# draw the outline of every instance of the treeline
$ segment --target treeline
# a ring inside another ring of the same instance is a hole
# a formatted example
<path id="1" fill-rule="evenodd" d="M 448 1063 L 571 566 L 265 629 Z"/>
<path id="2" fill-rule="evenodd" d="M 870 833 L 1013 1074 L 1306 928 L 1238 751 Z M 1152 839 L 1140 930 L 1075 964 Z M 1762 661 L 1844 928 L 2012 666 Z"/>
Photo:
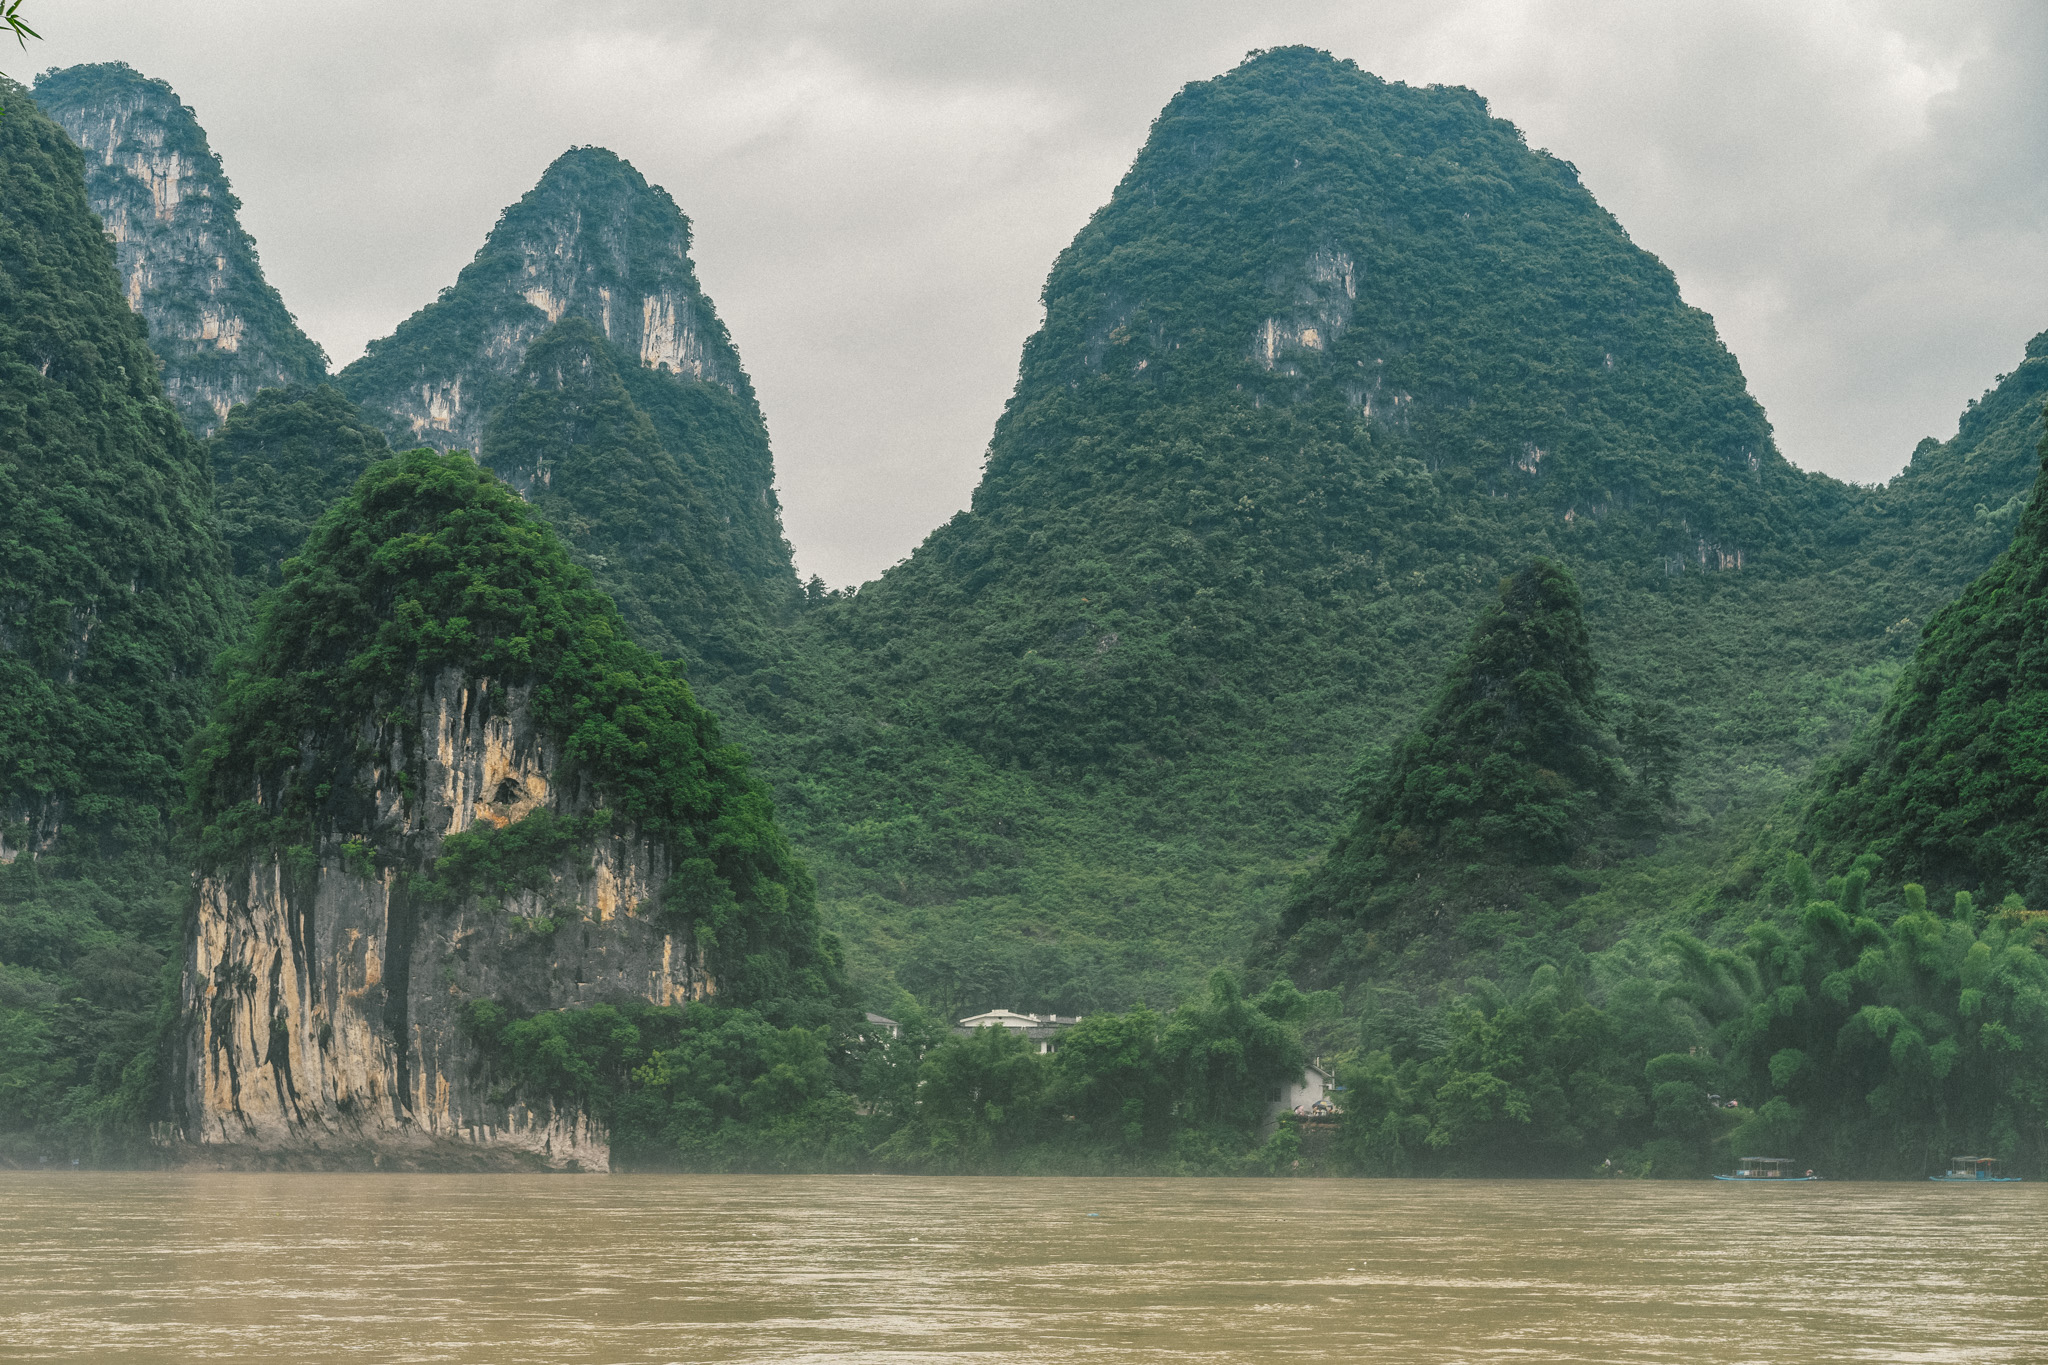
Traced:
<path id="1" fill-rule="evenodd" d="M 1374 1002 L 1364 1015 L 1362 1051 L 1343 1071 L 1348 1106 L 1339 1146 L 1344 1167 L 1365 1174 L 1698 1176 L 1746 1153 L 1785 1154 L 1832 1177 L 1914 1178 L 1963 1150 L 1999 1156 L 2017 1170 L 2041 1173 L 2048 1144 L 2048 969 L 2048 914 L 2028 910 L 2015 895 L 1986 915 L 1967 892 L 1939 911 L 1913 883 L 1880 906 L 1870 903 L 1871 857 L 1817 889 L 1805 860 L 1793 854 L 1771 893 L 1783 906 L 1750 925 L 1736 947 L 1714 947 L 1682 932 L 1665 935 L 1658 972 L 1622 976 L 1596 1004 L 1584 983 L 1544 965 L 1518 993 L 1481 979 L 1433 1011 L 1417 1011 L 1407 996 Z"/>
<path id="2" fill-rule="evenodd" d="M 1041 1055 L 1034 1041 L 1000 1028 L 962 1034 L 908 1001 L 894 1036 L 884 1027 L 775 1028 L 754 1011 L 704 1003 L 674 1009 L 631 1003 L 513 1018 L 490 1000 L 472 1001 L 466 1016 L 506 1090 L 578 1105 L 610 1124 L 613 1161 L 622 1168 L 727 1171 L 893 1170 L 953 1174 L 1081 1173 L 1266 1174 L 1295 1159 L 1294 1134 L 1270 1130 L 1269 1101 L 1302 1075 L 1307 1058 L 1303 1026 L 1335 1004 L 1280 981 L 1247 998 L 1233 974 L 1218 970 L 1202 994 L 1164 1015 L 1145 1007 L 1088 1017 L 1059 1034 L 1056 1051 Z"/>
<path id="3" fill-rule="evenodd" d="M 1175 1010 L 1094 1014 L 1059 1035 L 1055 1052 L 998 1028 L 962 1035 L 910 1004 L 899 1036 L 858 1028 L 778 1029 L 748 1011 L 701 1003 L 677 1010 L 629 1004 L 512 1018 L 488 1000 L 468 1012 L 506 1091 L 582 1104 L 610 1125 L 620 1168 L 731 1171 L 885 1170 L 955 1174 L 1333 1174 L 1370 1176 L 1701 1177 L 1755 1151 L 1788 1156 L 1833 1178 L 1918 1178 L 1962 1151 L 1999 1156 L 2014 1173 L 2048 1172 L 2048 959 L 2048 917 L 2011 898 L 1987 913 L 1965 892 L 1938 909 L 1911 883 L 1878 903 L 1870 892 L 1871 859 L 1817 887 L 1804 860 L 1793 854 L 1764 894 L 1778 903 L 1729 948 L 1670 932 L 1647 958 L 1619 949 L 1592 959 L 1588 977 L 1544 965 L 1516 987 L 1477 977 L 1429 1002 L 1388 987 L 1365 992 L 1361 1014 L 1342 1016 L 1334 992 L 1303 993 L 1283 979 L 1248 997 L 1227 971 Z M 1319 1047 L 1340 1083 L 1334 1120 L 1273 1122 L 1271 1105 Z"/>

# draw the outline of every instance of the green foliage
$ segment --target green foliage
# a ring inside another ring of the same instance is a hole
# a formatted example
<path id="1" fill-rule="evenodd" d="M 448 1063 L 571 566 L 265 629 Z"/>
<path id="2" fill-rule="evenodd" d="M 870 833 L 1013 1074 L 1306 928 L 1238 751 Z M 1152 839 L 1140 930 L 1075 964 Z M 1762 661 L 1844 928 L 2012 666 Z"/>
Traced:
<path id="1" fill-rule="evenodd" d="M 707 1002 L 676 1009 L 630 1004 L 516 1016 L 494 1001 L 469 1001 L 464 1021 L 485 1055 L 498 1093 L 579 1106 L 609 1126 L 614 1162 L 625 1168 L 719 1171 L 885 1169 L 984 1174 L 1027 1171 L 1210 1173 L 1271 1172 L 1276 1154 L 1266 1142 L 1269 1101 L 1303 1073 L 1302 1027 L 1319 1002 L 1280 982 L 1248 1000 L 1228 973 L 1217 972 L 1205 992 L 1165 1017 L 1146 1009 L 1094 1016 L 1064 1032 L 1049 1056 L 1021 1035 L 996 1027 L 949 1035 L 913 1004 L 904 1011 L 902 1036 L 849 1034 L 832 1028 L 778 1027 L 755 1011 Z"/>
<path id="2" fill-rule="evenodd" d="M 1300 1030 L 1312 1002 L 1283 980 L 1248 1000 L 1230 973 L 1218 970 L 1202 992 L 1165 1017 L 1140 1006 L 1129 1013 L 1096 1015 L 1060 1034 L 1056 1052 L 1042 1057 L 1024 1036 L 990 1027 L 945 1040 L 926 1053 L 918 1067 L 915 1103 L 875 1149 L 876 1158 L 897 1168 L 946 1172 L 1065 1170 L 1227 1173 L 1243 1170 L 1255 1159 L 1270 1101 L 1301 1076 L 1306 1057 Z"/>
<path id="3" fill-rule="evenodd" d="M 318 522 L 302 554 L 285 563 L 283 586 L 263 601 L 254 640 L 228 659 L 214 715 L 196 745 L 190 790 L 201 856 L 210 867 L 259 847 L 283 848 L 329 828 L 357 829 L 368 798 L 353 788 L 363 745 L 382 717 L 425 691 L 444 668 L 509 687 L 532 683 L 539 722 L 562 743 L 569 786 L 587 776 L 616 815 L 667 843 L 687 877 L 678 899 L 734 1000 L 802 1011 L 830 998 L 836 969 L 817 932 L 809 877 L 776 828 L 768 801 L 677 672 L 628 640 L 616 609 L 514 492 L 463 454 L 416 450 L 378 463 Z M 434 890 L 487 888 L 568 836 L 552 822 L 522 823 L 510 830 L 455 844 L 453 866 Z M 404 768 L 403 736 L 387 766 Z"/>
<path id="4" fill-rule="evenodd" d="M 1378 774 L 1360 771 L 1356 820 L 1316 869 L 1298 883 L 1279 922 L 1271 959 L 1305 979 L 1351 984 L 1373 966 L 1374 942 L 1381 934 L 1410 942 L 1463 930 L 1475 922 L 1474 912 L 1499 911 L 1516 900 L 1535 908 L 1570 903 L 1596 887 L 1562 864 L 1600 862 L 1595 842 L 1655 829 L 1669 791 L 1669 756 L 1676 745 L 1666 715 L 1638 707 L 1626 733 L 1647 782 L 1626 770 L 1597 685 L 1598 672 L 1575 583 L 1562 567 L 1540 559 L 1501 585 L 1499 602 L 1480 618 L 1428 715 L 1401 741 Z"/>
<path id="5" fill-rule="evenodd" d="M 720 673 L 759 657 L 766 646 L 760 630 L 793 607 L 795 583 L 785 544 L 760 545 L 761 520 L 729 516 L 736 492 L 721 485 L 735 473 L 720 467 L 721 448 L 757 443 L 765 456 L 765 438 L 738 398 L 716 385 L 686 384 L 664 375 L 640 376 L 642 396 L 671 419 L 661 427 L 635 399 L 621 376 L 618 353 L 589 322 L 569 316 L 528 347 L 522 372 L 525 388 L 509 397 L 486 431 L 483 461 L 514 485 L 571 546 L 619 605 L 635 641 L 665 657 L 712 665 Z M 701 429 L 722 410 L 727 419 L 723 433 Z"/>
<path id="6" fill-rule="evenodd" d="M 40 38 L 40 34 L 35 30 L 20 16 L 19 11 L 23 0 L 6 0 L 6 4 L 0 4 L 0 25 L 4 25 L 11 34 L 17 38 L 18 45 L 25 51 L 27 38 L 33 37 Z"/>
<path id="7" fill-rule="evenodd" d="M 239 586 L 249 596 L 282 584 L 284 560 L 300 551 L 320 514 L 342 497 L 371 464 L 390 455 L 385 439 L 336 388 L 323 384 L 312 388 L 269 389 L 231 410 L 209 447 L 215 483 L 215 505 Z"/>
<path id="8" fill-rule="evenodd" d="M 1706 1015 L 1717 1024 L 1730 1083 L 1751 1099 L 1755 1111 L 1734 1137 L 1736 1144 L 1796 1144 L 1838 1173 L 1897 1178 L 1925 1173 L 1960 1151 L 1984 1151 L 2035 1174 L 2048 1156 L 2048 1065 L 2038 1041 L 2048 1034 L 2048 931 L 2016 899 L 1979 927 L 1969 897 L 1958 895 L 1948 916 L 1929 910 L 1924 890 L 1908 885 L 1889 908 L 1869 905 L 1871 857 L 1829 884 L 1828 898 L 1809 901 L 1749 929 L 1738 959 L 1686 955 L 1687 974 L 1714 1000 Z"/>
<path id="9" fill-rule="evenodd" d="M 1727 947 L 1671 931 L 1654 959 L 1596 961 L 1604 1000 L 1547 965 L 1512 999 L 1484 980 L 1434 1006 L 1424 1027 L 1369 1009 L 1359 1052 L 1344 1072 L 1346 1103 L 1339 1152 L 1365 1174 L 1698 1175 L 1748 1152 L 1770 1150 L 1840 1178 L 1914 1178 L 1937 1169 L 1956 1151 L 1989 1152 L 2032 1176 L 2048 1158 L 2048 1074 L 2038 1042 L 2048 1032 L 2048 927 L 2016 902 L 1979 927 L 1967 894 L 1945 915 L 1930 911 L 1924 889 L 1910 883 L 1881 905 L 1872 894 L 1870 856 L 1815 898 L 1807 864 L 1795 859 L 1781 883 L 1799 898 L 1752 924 Z"/>
<path id="10" fill-rule="evenodd" d="M 205 708 L 205 673 L 228 628 L 231 598 L 204 457 L 167 404 L 140 322 L 128 309 L 107 240 L 86 199 L 79 151 L 11 82 L 0 79 L 8 114 L 0 125 L 0 758 L 0 869 L 0 1139 L 9 1155 L 133 1160 L 155 1082 L 155 1035 L 189 878 L 170 857 L 163 814 L 176 803 L 179 751 Z"/>
<path id="11" fill-rule="evenodd" d="M 565 817 L 542 807 L 503 827 L 481 824 L 442 839 L 430 875 L 412 881 L 413 894 L 428 903 L 452 904 L 473 896 L 492 905 L 521 891 L 543 891 L 551 884 L 553 869 L 610 825 L 610 811 L 598 811 L 585 818 Z"/>
<path id="12" fill-rule="evenodd" d="M 1609 813 L 1627 782 L 1596 691 L 1597 671 L 1574 580 L 1562 567 L 1540 559 L 1502 584 L 1500 603 L 1481 618 L 1429 715 L 1405 741 L 1351 838 L 1397 858 L 1426 852 L 1461 861 L 1476 856 L 1535 862 L 1567 860 L 1593 837 L 1596 820 Z"/>
<path id="13" fill-rule="evenodd" d="M 80 155 L 60 130 L 24 102 L 0 128 L 0 507 L 0 752 L 0 799 L 5 801 L 10 852 L 57 804 L 95 795 L 166 807 L 175 793 L 176 754 L 203 706 L 203 675 L 226 630 L 226 575 L 205 460 L 167 405 L 139 321 L 127 308 L 104 235 L 84 198 Z"/>
<path id="14" fill-rule="evenodd" d="M 1979 887 L 1994 894 L 2015 888 L 2037 903 L 2048 900 L 2048 493 L 2048 484 L 2040 483 L 2005 552 L 1961 597 L 1934 616 L 1877 725 L 1832 767 L 1805 820 L 1808 837 L 1837 849 L 1870 848 L 1894 876 L 1920 878 L 1944 888 Z M 2048 437 L 2042 438 L 2041 460 L 2048 467 Z"/>

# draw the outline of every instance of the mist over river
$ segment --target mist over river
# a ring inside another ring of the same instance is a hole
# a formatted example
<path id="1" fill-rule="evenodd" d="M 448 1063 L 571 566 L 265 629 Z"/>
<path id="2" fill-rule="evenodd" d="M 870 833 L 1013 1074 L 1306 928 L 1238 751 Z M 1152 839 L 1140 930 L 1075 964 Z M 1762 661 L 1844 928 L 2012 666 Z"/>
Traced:
<path id="1" fill-rule="evenodd" d="M 0 1174 L 0 1359 L 121 1361 L 608 1362 L 1011 1360 L 1151 1361 L 1606 1362 L 2038 1361 L 2048 1357 L 2048 1186 L 1827 1185 L 1756 1188 L 1690 1183 L 590 1176 Z"/>

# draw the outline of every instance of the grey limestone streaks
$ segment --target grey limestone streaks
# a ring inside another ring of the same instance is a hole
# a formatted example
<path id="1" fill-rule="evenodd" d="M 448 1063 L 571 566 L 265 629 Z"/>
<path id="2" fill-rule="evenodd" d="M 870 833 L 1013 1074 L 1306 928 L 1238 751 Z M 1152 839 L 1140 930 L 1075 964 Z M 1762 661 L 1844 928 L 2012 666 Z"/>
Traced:
<path id="1" fill-rule="evenodd" d="M 698 282 L 689 257 L 690 225 L 670 196 L 623 160 L 598 147 L 567 151 L 549 166 L 533 190 L 508 209 L 457 282 L 341 374 L 343 391 L 385 422 L 394 445 L 478 450 L 490 417 L 516 392 L 525 351 L 552 326 L 570 317 L 587 322 L 609 342 L 623 363 L 738 393 L 745 387 L 739 359 Z"/>
<path id="2" fill-rule="evenodd" d="M 251 397 L 261 388 L 318 381 L 326 376 L 326 359 L 320 348 L 305 335 L 263 275 L 253 242 L 238 220 L 239 203 L 192 110 L 162 80 L 153 80 L 120 63 L 78 66 L 44 74 L 34 88 L 36 103 L 85 153 L 88 197 L 110 235 L 129 304 L 148 322 L 151 346 L 162 363 L 166 394 L 196 435 L 210 435 L 233 405 Z"/>
<path id="3" fill-rule="evenodd" d="M 609 1168 L 605 1131 L 575 1104 L 517 1091 L 495 1067 L 464 1021 L 469 1002 L 488 998 L 520 1013 L 637 999 L 668 1006 L 706 997 L 715 989 L 686 933 L 646 911 L 670 871 L 664 846 L 622 823 L 609 824 L 549 868 L 545 889 L 432 903 L 410 893 L 411 878 L 448 837 L 486 822 L 500 827 L 542 808 L 569 818 L 597 808 L 579 782 L 562 782 L 556 745 L 535 726 L 529 688 L 500 688 L 449 669 L 418 702 L 415 715 L 364 726 L 356 737 L 358 810 L 348 813 L 298 866 L 267 851 L 203 879 L 185 969 L 175 1097 L 178 1133 L 195 1159 L 260 1165 Z"/>

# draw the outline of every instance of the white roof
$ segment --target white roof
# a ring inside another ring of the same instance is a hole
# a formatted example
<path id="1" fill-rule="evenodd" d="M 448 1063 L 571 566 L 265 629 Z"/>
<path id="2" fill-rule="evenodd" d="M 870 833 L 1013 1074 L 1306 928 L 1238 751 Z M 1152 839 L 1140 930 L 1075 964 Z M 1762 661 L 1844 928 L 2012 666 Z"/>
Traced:
<path id="1" fill-rule="evenodd" d="M 1078 1016 L 1068 1016 L 1024 1014 L 1006 1009 L 995 1009 L 960 1019 L 957 1024 L 963 1028 L 971 1028 L 992 1026 L 1019 1029 L 1066 1025 L 1078 1022 Z"/>

